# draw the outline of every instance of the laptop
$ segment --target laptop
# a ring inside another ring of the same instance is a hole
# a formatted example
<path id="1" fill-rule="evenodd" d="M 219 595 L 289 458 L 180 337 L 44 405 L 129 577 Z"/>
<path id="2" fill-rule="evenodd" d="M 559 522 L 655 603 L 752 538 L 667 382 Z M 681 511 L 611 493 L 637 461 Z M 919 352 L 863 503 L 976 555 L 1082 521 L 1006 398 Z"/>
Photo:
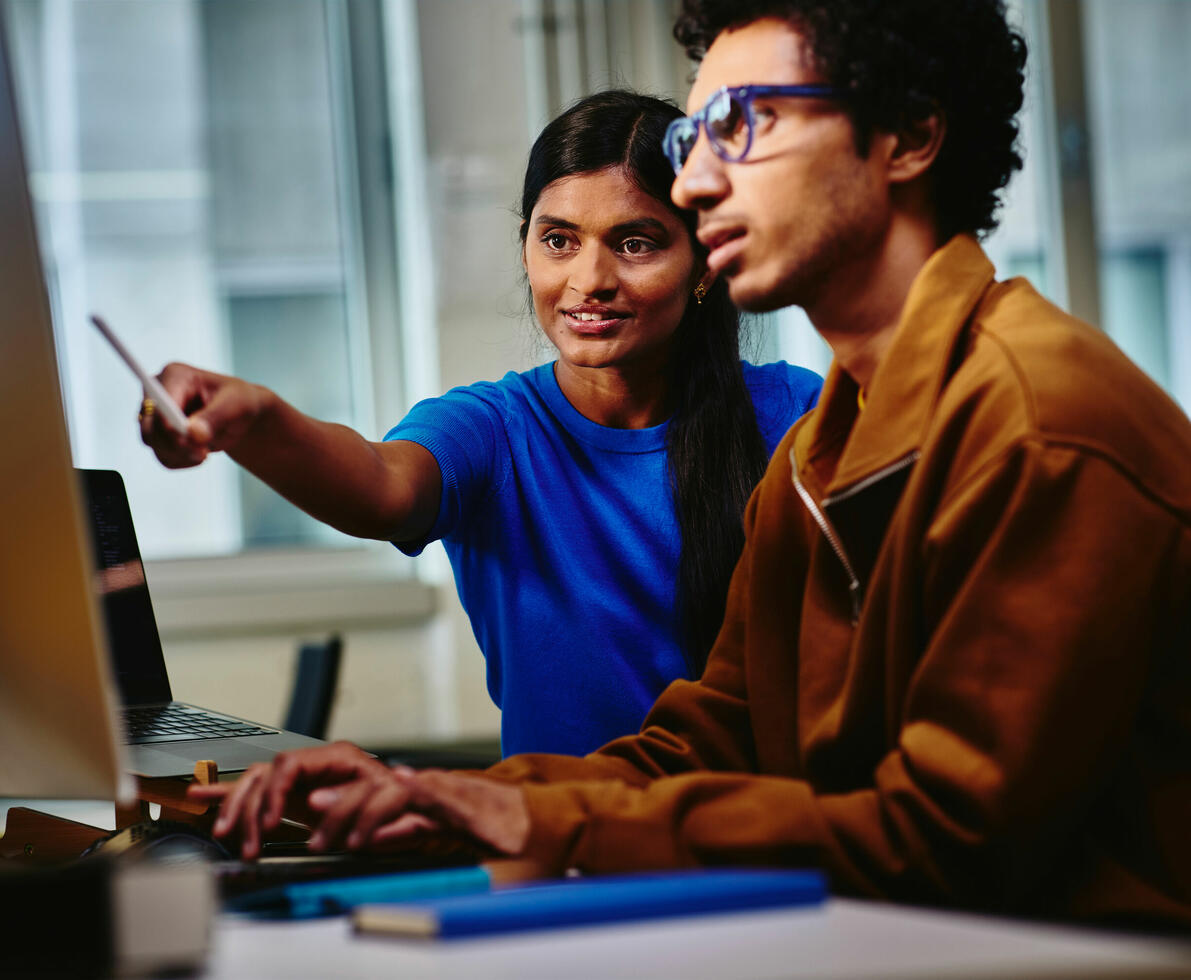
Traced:
<path id="1" fill-rule="evenodd" d="M 191 775 L 198 760 L 213 759 L 221 771 L 239 771 L 256 762 L 267 761 L 278 752 L 325 744 L 320 740 L 174 700 L 123 479 L 116 471 L 79 469 L 92 537 L 102 618 L 105 622 L 114 678 L 123 708 L 130 772 L 147 777 Z"/>

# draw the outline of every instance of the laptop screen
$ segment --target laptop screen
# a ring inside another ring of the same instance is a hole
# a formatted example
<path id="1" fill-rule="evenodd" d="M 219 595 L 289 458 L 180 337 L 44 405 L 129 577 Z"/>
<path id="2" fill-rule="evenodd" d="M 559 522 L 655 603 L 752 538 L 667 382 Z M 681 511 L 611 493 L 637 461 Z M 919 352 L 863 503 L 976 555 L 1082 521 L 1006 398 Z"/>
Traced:
<path id="1" fill-rule="evenodd" d="M 97 582 L 117 686 L 125 705 L 171 701 L 171 692 L 162 649 L 124 485 L 118 472 L 102 470 L 79 470 L 88 504 L 98 569 Z"/>

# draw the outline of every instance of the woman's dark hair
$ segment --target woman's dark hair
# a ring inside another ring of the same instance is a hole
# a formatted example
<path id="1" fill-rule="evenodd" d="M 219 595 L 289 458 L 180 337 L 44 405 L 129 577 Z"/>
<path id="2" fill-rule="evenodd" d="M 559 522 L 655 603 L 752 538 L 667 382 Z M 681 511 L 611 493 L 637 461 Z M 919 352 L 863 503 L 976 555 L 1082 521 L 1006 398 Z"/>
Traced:
<path id="1" fill-rule="evenodd" d="M 767 454 L 741 370 L 739 350 L 739 317 L 723 282 L 714 283 L 700 304 L 690 301 L 675 336 L 669 370 L 670 421 L 667 432 L 667 461 L 682 541 L 676 603 L 685 634 L 688 664 L 696 677 L 700 673 L 723 618 L 728 582 L 743 545 L 742 517 L 748 497 L 765 470 Z M 684 222 L 697 255 L 705 254 L 695 237 L 695 215 L 675 207 L 669 197 L 674 174 L 661 149 L 668 122 L 682 114 L 673 103 L 629 91 L 611 90 L 588 96 L 572 105 L 544 129 L 530 150 L 520 207 L 522 244 L 526 241 L 529 219 L 540 194 L 550 184 L 564 177 L 620 167 L 639 188 L 671 209 Z"/>
<path id="2" fill-rule="evenodd" d="M 931 190 L 941 234 L 946 238 L 958 232 L 984 233 L 996 227 L 1001 191 L 1022 162 L 1016 148 L 1018 126 L 1015 117 L 1022 104 L 1026 45 L 1022 36 L 1008 26 L 1003 0 L 685 0 L 673 33 L 692 59 L 700 60 L 719 33 L 767 18 L 783 20 L 806 36 L 814 62 L 825 81 L 848 92 L 846 107 L 853 122 L 858 150 L 866 154 L 874 128 L 892 132 L 940 110 L 948 125 L 940 153 L 930 168 Z"/>

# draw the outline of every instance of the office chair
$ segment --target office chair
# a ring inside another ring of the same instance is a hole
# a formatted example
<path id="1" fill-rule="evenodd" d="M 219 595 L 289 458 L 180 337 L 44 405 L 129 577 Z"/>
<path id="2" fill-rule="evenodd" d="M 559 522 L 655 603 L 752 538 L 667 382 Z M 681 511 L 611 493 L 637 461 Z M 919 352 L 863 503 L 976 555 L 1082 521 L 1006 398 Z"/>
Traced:
<path id="1" fill-rule="evenodd" d="M 283 727 L 291 731 L 317 738 L 325 738 L 338 679 L 342 654 L 342 636 L 335 634 L 322 641 L 304 643 L 299 649 L 287 714 Z"/>

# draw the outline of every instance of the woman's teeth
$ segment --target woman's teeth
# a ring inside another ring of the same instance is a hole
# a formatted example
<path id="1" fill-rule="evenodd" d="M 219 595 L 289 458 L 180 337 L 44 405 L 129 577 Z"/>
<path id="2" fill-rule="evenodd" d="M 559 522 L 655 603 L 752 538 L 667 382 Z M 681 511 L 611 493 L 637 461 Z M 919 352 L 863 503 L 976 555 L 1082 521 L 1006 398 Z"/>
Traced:
<path id="1" fill-rule="evenodd" d="M 625 318 L 626 314 L 624 314 L 609 311 L 605 312 L 568 312 L 567 315 L 572 318 L 579 321 L 584 322 L 607 321 Z"/>

